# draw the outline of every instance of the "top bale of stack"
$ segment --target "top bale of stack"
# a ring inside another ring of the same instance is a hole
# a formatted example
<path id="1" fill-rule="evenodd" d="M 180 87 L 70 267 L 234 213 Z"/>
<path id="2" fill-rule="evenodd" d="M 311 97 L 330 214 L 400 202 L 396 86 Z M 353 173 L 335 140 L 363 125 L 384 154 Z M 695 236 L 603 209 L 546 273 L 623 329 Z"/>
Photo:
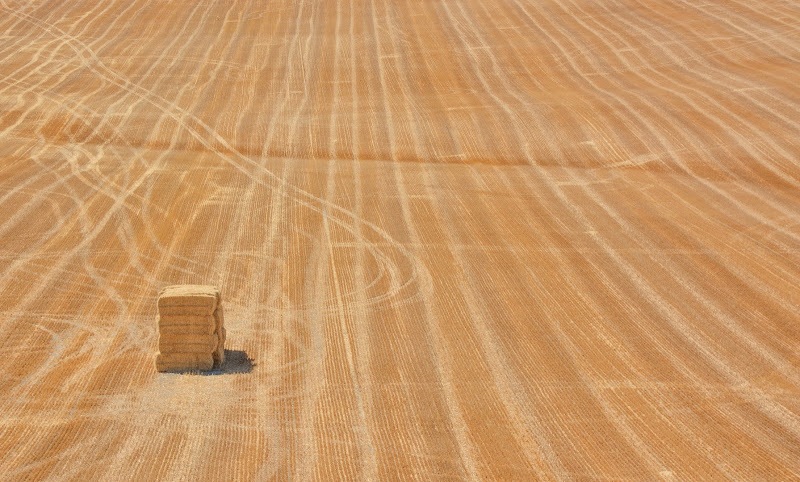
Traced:
<path id="1" fill-rule="evenodd" d="M 159 292 L 158 301 L 158 307 L 160 315 L 188 315 L 199 316 L 212 315 L 220 302 L 220 292 L 215 287 L 206 285 L 177 285 L 166 287 Z"/>

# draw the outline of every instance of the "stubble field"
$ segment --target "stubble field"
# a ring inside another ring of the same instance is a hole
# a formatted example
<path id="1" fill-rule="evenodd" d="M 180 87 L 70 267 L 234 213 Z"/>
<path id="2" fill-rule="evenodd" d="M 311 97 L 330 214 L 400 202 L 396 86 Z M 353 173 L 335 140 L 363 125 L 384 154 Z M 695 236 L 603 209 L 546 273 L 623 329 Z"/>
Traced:
<path id="1" fill-rule="evenodd" d="M 0 473 L 5 478 L 98 480 L 345 479 L 789 479 L 800 475 L 800 4 L 781 0 L 503 0 L 171 1 L 153 0 L 0 2 Z M 156 291 L 176 282 L 219 285 L 225 303 L 229 364 L 210 375 L 156 374 Z"/>

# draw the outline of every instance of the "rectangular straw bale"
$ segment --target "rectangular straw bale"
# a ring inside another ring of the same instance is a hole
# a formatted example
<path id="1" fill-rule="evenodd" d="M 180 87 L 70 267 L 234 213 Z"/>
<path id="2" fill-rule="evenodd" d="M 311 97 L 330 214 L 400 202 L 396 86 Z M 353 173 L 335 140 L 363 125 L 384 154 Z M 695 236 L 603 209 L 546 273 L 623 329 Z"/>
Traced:
<path id="1" fill-rule="evenodd" d="M 156 358 L 156 367 L 159 372 L 172 371 L 199 370 L 209 370 L 213 368 L 214 363 L 214 359 L 211 353 L 204 354 L 182 353 L 160 353 Z"/>
<path id="2" fill-rule="evenodd" d="M 159 298 L 158 303 L 159 314 L 187 314 L 210 315 L 213 313 L 217 305 L 215 297 L 199 297 L 193 296 L 191 297 Z"/>
<path id="3" fill-rule="evenodd" d="M 218 302 L 221 296 L 219 290 L 215 287 L 211 285 L 172 285 L 163 288 L 159 293 L 159 298 L 181 297 L 204 296 L 210 296 L 215 297 Z"/>
<path id="4" fill-rule="evenodd" d="M 208 334 L 172 333 L 165 333 L 161 332 L 159 338 L 159 346 L 164 345 L 190 344 L 209 345 L 216 346 L 219 341 L 219 337 L 218 333 Z"/>
<path id="5" fill-rule="evenodd" d="M 220 293 L 215 287 L 202 285 L 177 285 L 173 286 L 169 286 L 161 290 L 158 299 L 158 306 L 160 313 L 163 308 L 176 307 L 190 307 L 206 309 L 210 315 L 212 313 L 220 300 Z"/>
<path id="6" fill-rule="evenodd" d="M 186 341 L 181 341 L 174 343 L 161 339 L 159 341 L 159 349 L 161 353 L 213 353 L 217 348 L 219 341 L 218 337 L 213 337 L 212 337 L 199 343 L 193 343 Z"/>
<path id="7" fill-rule="evenodd" d="M 201 307 L 209 309 L 212 313 L 217 304 L 217 297 L 212 294 L 173 294 L 169 295 L 163 295 L 159 297 L 158 302 L 159 309 L 166 307 Z"/>
<path id="8" fill-rule="evenodd" d="M 159 309 L 159 314 L 163 316 L 212 316 L 215 311 L 207 306 L 161 306 Z"/>
<path id="9" fill-rule="evenodd" d="M 210 335 L 214 334 L 216 337 L 216 331 L 214 326 L 209 324 L 183 325 L 173 325 L 169 324 L 160 326 L 159 329 L 160 334 L 179 335 L 185 334 L 188 335 Z"/>
<path id="10" fill-rule="evenodd" d="M 173 315 L 172 315 L 161 315 L 158 320 L 159 328 L 167 326 L 182 325 L 207 326 L 211 328 L 213 333 L 217 327 L 217 320 L 215 317 L 206 315 L 206 316 Z"/>
<path id="11" fill-rule="evenodd" d="M 159 343 L 160 354 L 178 354 L 182 353 L 191 354 L 213 354 L 217 349 L 218 343 L 216 339 L 213 342 L 201 344 L 186 344 L 182 343 L 174 344 Z"/>

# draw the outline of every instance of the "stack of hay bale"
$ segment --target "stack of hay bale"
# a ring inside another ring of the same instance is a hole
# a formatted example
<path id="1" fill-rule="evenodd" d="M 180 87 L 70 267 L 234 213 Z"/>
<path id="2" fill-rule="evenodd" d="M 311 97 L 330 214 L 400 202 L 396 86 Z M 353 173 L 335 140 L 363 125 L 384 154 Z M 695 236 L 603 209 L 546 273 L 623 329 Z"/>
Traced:
<path id="1" fill-rule="evenodd" d="M 224 352 L 225 332 L 220 292 L 214 286 L 194 285 L 178 285 L 165 287 L 159 294 L 158 300 L 159 320 L 159 353 L 156 359 L 156 367 L 159 372 L 172 371 L 207 370 L 224 363 Z"/>

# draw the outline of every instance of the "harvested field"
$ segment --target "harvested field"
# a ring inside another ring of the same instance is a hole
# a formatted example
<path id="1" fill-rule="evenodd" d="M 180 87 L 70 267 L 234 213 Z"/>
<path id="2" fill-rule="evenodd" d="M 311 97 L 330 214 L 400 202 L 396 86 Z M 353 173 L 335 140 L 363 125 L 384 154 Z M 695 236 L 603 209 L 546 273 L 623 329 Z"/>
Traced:
<path id="1" fill-rule="evenodd" d="M 6 479 L 142 480 L 387 479 L 727 479 L 780 480 L 800 478 L 800 6 L 788 0 L 482 0 L 194 1 L 136 0 L 0 1 L 0 473 Z M 220 286 L 225 305 L 227 364 L 208 375 L 157 374 L 157 292 L 172 283 Z"/>

